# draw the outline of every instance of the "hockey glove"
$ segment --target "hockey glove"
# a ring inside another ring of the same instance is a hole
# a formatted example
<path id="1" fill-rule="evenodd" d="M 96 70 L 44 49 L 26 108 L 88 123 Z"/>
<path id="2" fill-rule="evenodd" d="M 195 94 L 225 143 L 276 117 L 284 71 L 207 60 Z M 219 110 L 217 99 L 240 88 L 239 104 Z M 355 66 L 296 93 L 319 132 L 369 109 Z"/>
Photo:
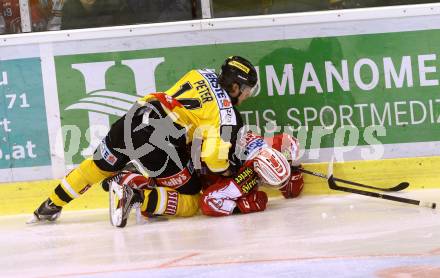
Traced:
<path id="1" fill-rule="evenodd" d="M 298 171 L 300 170 L 295 170 L 295 168 L 290 169 L 292 170 L 291 175 L 288 181 L 279 189 L 284 197 L 287 199 L 294 198 L 298 196 L 301 192 L 303 188 L 304 184 L 304 182 L 302 172 Z"/>
<path id="2" fill-rule="evenodd" d="M 220 179 L 214 184 L 203 190 L 203 193 L 200 200 L 200 207 L 204 215 L 215 216 L 224 216 L 232 214 L 237 205 L 236 202 L 238 199 L 254 190 L 258 184 L 258 177 L 252 168 L 247 167 L 243 167 L 236 176 L 229 178 L 224 177 Z"/>
<path id="3" fill-rule="evenodd" d="M 249 213 L 263 211 L 266 209 L 267 201 L 268 203 L 268 198 L 266 193 L 262 191 L 259 191 L 255 189 L 247 195 L 238 199 L 236 203 L 241 213 Z"/>

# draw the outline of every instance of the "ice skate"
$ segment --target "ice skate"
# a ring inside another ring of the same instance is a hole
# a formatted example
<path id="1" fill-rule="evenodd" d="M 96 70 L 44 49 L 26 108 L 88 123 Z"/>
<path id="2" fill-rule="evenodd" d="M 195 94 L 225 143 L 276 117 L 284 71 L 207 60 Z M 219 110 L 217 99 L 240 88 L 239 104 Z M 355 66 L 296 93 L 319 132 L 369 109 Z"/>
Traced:
<path id="1" fill-rule="evenodd" d="M 42 203 L 38 209 L 34 211 L 33 216 L 30 220 L 25 223 L 29 224 L 33 224 L 36 223 L 49 221 L 52 222 L 59 218 L 62 208 L 63 207 L 57 206 L 48 198 L 47 200 Z"/>
<path id="2" fill-rule="evenodd" d="M 131 188 L 130 186 L 125 184 L 121 185 L 114 181 L 109 184 L 109 203 L 110 203 L 109 207 L 110 221 L 112 225 L 121 228 L 125 227 L 127 223 L 128 218 L 132 208 L 139 208 L 142 203 L 142 192 L 136 189 Z"/>
<path id="3" fill-rule="evenodd" d="M 104 191 L 108 192 L 110 187 L 110 184 L 113 182 L 119 183 L 120 179 L 127 173 L 129 173 L 126 171 L 122 171 L 101 181 L 101 185 Z"/>

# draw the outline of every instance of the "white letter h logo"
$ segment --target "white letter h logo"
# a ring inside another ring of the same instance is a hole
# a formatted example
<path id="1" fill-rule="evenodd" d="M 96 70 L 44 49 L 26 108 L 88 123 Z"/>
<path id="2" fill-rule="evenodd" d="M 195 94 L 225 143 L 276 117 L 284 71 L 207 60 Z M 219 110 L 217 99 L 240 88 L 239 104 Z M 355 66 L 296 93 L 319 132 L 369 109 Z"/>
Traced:
<path id="1" fill-rule="evenodd" d="M 90 145 L 80 153 L 84 156 L 90 156 L 108 131 L 110 126 L 109 115 L 123 116 L 138 98 L 137 96 L 144 96 L 149 93 L 156 92 L 156 86 L 154 73 L 158 65 L 164 62 L 164 57 L 157 58 L 122 60 L 121 63 L 131 69 L 134 75 L 136 91 L 137 97 L 126 93 L 110 91 L 106 89 L 106 71 L 115 65 L 114 61 L 97 62 L 76 64 L 72 64 L 72 68 L 79 71 L 84 76 L 86 93 L 87 97 L 83 98 L 78 102 L 67 107 L 66 110 L 74 110 L 79 109 L 84 110 L 88 110 Z"/>

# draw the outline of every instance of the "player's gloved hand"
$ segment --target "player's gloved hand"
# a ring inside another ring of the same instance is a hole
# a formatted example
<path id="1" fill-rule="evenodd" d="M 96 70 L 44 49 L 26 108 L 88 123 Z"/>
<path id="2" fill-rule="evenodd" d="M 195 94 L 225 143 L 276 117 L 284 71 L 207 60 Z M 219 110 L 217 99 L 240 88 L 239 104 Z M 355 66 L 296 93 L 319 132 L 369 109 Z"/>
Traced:
<path id="1" fill-rule="evenodd" d="M 259 190 L 255 189 L 248 194 L 240 198 L 236 201 L 238 209 L 239 209 L 241 213 L 249 213 L 263 211 L 266 209 L 268 198 L 266 193 L 262 191 L 257 191 Z"/>
<path id="2" fill-rule="evenodd" d="M 304 182 L 302 172 L 300 172 L 297 168 L 293 167 L 292 167 L 291 171 L 291 175 L 290 177 L 284 185 L 280 188 L 279 189 L 284 197 L 287 199 L 294 198 L 298 196 L 301 192 L 303 188 L 304 184 Z"/>
<path id="3" fill-rule="evenodd" d="M 224 216 L 232 214 L 237 205 L 236 200 L 247 194 L 256 188 L 258 184 L 258 176 L 252 168 L 243 166 L 237 174 L 233 177 L 224 177 L 220 179 L 215 183 L 204 189 L 200 199 L 200 207 L 204 215 L 213 216 Z"/>

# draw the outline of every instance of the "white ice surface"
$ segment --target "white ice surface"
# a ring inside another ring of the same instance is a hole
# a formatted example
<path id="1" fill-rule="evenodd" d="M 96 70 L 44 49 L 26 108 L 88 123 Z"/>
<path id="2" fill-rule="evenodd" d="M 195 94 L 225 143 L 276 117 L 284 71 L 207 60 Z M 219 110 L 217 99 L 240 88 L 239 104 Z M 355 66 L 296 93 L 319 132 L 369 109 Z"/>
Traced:
<path id="1" fill-rule="evenodd" d="M 304 197 L 292 200 L 271 199 L 267 211 L 259 213 L 220 218 L 198 216 L 193 218 L 153 221 L 137 226 L 132 215 L 126 228 L 118 229 L 110 225 L 106 209 L 82 212 L 64 212 L 57 223 L 42 225 L 25 225 L 28 215 L 0 217 L 0 277 L 220 277 L 409 277 L 410 273 L 418 277 L 440 277 L 440 216 L 438 211 L 425 208 L 356 195 L 322 197 Z M 440 190 L 419 190 L 397 195 L 420 200 L 440 201 Z"/>

